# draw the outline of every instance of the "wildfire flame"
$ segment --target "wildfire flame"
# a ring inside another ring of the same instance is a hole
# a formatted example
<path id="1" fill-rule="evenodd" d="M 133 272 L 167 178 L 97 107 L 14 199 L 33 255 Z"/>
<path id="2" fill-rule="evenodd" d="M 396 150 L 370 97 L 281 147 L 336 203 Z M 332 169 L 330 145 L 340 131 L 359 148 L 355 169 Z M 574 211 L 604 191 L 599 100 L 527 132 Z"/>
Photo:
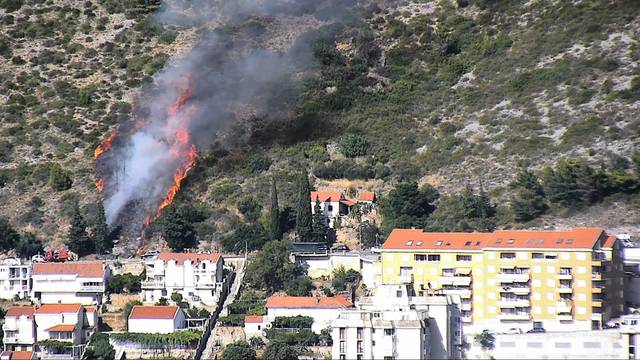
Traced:
<path id="1" fill-rule="evenodd" d="M 103 154 L 109 151 L 115 138 L 117 134 L 117 131 L 115 131 L 100 144 L 98 146 L 94 151 L 94 160 L 96 160 Z"/>

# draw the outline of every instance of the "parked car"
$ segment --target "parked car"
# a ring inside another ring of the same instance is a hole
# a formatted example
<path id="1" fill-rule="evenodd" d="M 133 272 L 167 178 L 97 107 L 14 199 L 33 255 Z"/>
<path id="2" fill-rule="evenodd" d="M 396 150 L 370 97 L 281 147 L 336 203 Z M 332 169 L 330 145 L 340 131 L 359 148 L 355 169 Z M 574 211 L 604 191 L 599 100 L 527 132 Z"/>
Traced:
<path id="1" fill-rule="evenodd" d="M 505 334 L 522 334 L 523 332 L 521 328 L 511 328 L 506 331 L 505 330 Z"/>
<path id="2" fill-rule="evenodd" d="M 534 328 L 528 331 L 526 332 L 529 333 L 546 333 L 546 330 L 543 328 Z"/>

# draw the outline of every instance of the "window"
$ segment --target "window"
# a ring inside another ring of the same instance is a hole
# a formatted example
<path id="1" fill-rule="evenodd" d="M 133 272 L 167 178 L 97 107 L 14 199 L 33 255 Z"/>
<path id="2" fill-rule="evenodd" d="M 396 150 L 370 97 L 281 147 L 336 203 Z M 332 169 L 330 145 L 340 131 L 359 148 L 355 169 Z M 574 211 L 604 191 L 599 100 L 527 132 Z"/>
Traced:
<path id="1" fill-rule="evenodd" d="M 402 294 L 403 294 L 402 290 L 397 290 L 396 293 L 396 297 L 398 298 L 402 298 Z"/>
<path id="2" fill-rule="evenodd" d="M 560 275 L 571 275 L 572 273 L 572 268 L 570 267 L 561 267 L 560 270 Z"/>
<path id="3" fill-rule="evenodd" d="M 530 348 L 541 348 L 543 347 L 543 343 L 541 342 L 527 342 L 527 347 Z"/>
<path id="4" fill-rule="evenodd" d="M 500 253 L 500 258 L 503 259 L 515 259 L 516 255 L 515 253 Z"/>
<path id="5" fill-rule="evenodd" d="M 417 262 L 422 262 L 427 261 L 427 255 L 421 254 L 415 254 L 414 256 L 414 260 Z"/>
<path id="6" fill-rule="evenodd" d="M 363 338 L 363 328 L 357 328 L 357 338 L 358 340 L 362 340 Z"/>
<path id="7" fill-rule="evenodd" d="M 332 205 L 328 205 L 328 211 L 332 212 L 333 210 L 333 206 Z"/>
<path id="8" fill-rule="evenodd" d="M 584 342 L 584 348 L 601 348 L 601 343 L 597 342 Z"/>
<path id="9" fill-rule="evenodd" d="M 500 347 L 507 348 L 514 348 L 516 346 L 515 342 L 511 341 L 504 341 L 500 342 Z"/>
<path id="10" fill-rule="evenodd" d="M 440 261 L 440 255 L 437 255 L 433 254 L 431 255 L 427 255 L 427 261 L 436 262 Z"/>
<path id="11" fill-rule="evenodd" d="M 542 253 L 532 253 L 532 259 L 544 259 L 544 254 Z"/>
<path id="12" fill-rule="evenodd" d="M 569 342 L 556 342 L 555 344 L 555 348 L 561 348 L 565 349 L 567 348 L 571 348 L 571 343 Z"/>
<path id="13" fill-rule="evenodd" d="M 394 335 L 394 329 L 390 328 L 392 329 L 384 329 L 384 335 L 386 336 L 390 336 Z"/>
<path id="14" fill-rule="evenodd" d="M 363 360 L 363 355 L 362 354 L 358 354 L 356 359 L 359 360 Z"/>
<path id="15" fill-rule="evenodd" d="M 346 342 L 344 341 L 340 341 L 340 353 L 346 353 Z"/>
<path id="16" fill-rule="evenodd" d="M 346 328 L 340 328 L 339 331 L 339 335 L 341 340 L 347 339 L 346 338 Z"/>
<path id="17" fill-rule="evenodd" d="M 557 255 L 553 254 L 546 254 L 544 259 L 553 260 L 557 259 Z"/>
<path id="18" fill-rule="evenodd" d="M 364 352 L 363 343 L 363 341 L 358 341 L 357 344 L 357 353 L 361 353 L 360 354 Z"/>
<path id="19" fill-rule="evenodd" d="M 342 354 L 340 356 L 340 360 L 346 360 L 346 355 Z"/>
<path id="20" fill-rule="evenodd" d="M 460 262 L 468 262 L 472 260 L 472 256 L 470 255 L 456 255 L 456 260 Z"/>

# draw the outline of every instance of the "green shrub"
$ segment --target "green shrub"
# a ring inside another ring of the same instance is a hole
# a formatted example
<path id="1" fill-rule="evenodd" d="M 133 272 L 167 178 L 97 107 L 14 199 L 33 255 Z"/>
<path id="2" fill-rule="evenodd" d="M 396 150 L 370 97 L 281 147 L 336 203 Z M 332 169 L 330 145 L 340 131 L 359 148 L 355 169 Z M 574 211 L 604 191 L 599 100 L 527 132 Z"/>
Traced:
<path id="1" fill-rule="evenodd" d="M 341 151 L 345 156 L 350 158 L 354 157 L 363 156 L 367 154 L 369 149 L 369 144 L 365 136 L 358 134 L 350 134 L 352 133 L 344 135 L 340 142 L 340 147 Z"/>
<path id="2" fill-rule="evenodd" d="M 69 173 L 63 169 L 61 165 L 57 163 L 52 163 L 49 167 L 49 173 L 48 184 L 53 190 L 58 191 L 62 191 L 70 189 L 73 183 Z"/>

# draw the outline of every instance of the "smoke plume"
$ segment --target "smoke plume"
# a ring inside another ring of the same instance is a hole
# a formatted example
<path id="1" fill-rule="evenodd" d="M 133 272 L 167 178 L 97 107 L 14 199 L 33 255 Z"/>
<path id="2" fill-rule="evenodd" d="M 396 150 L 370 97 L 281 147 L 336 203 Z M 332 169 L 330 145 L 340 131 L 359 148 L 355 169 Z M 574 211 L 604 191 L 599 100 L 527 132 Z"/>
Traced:
<path id="1" fill-rule="evenodd" d="M 268 49 L 259 45 L 269 41 L 258 36 L 270 36 L 268 32 L 253 37 L 229 35 L 229 31 L 213 30 L 203 35 L 191 51 L 167 64 L 164 69 L 154 76 L 153 83 L 142 89 L 135 102 L 132 118 L 125 122 L 96 149 L 96 171 L 98 188 L 103 192 L 105 212 L 109 226 L 122 225 L 132 231 L 139 231 L 144 224 L 156 218 L 165 206 L 170 204 L 197 158 L 197 152 L 211 145 L 220 129 L 239 120 L 239 113 L 247 108 L 257 113 L 266 111 L 274 89 L 304 71 L 310 64 L 312 48 L 306 39 L 311 37 L 300 37 L 289 49 Z M 243 0 L 213 1 L 165 1 L 156 16 L 162 23 L 185 26 L 200 25 L 214 21 L 218 29 L 226 29 L 230 26 L 258 16 L 309 16 L 322 17 L 322 23 L 345 14 L 344 6 L 347 1 L 278 0 L 270 1 L 249 1 Z"/>

